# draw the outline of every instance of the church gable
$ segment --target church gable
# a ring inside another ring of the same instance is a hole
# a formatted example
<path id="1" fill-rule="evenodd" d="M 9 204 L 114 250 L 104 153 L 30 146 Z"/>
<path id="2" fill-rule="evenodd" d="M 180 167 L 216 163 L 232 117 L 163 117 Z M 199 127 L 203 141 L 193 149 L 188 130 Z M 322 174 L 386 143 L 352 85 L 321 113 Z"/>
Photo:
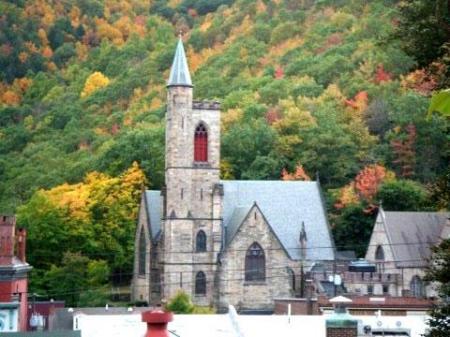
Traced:
<path id="1" fill-rule="evenodd" d="M 271 246 L 275 244 L 279 250 L 283 250 L 287 258 L 289 256 L 285 248 L 271 227 L 270 223 L 269 223 L 261 210 L 255 202 L 250 208 L 240 207 L 236 209 L 235 216 L 231 225 L 234 228 L 230 234 L 227 233 L 226 247 L 230 249 L 234 245 L 233 241 L 239 240 L 242 241 L 241 236 L 245 236 L 247 240 L 253 240 L 257 242 L 259 238 L 263 241 L 270 242 Z"/>
<path id="2" fill-rule="evenodd" d="M 223 222 L 226 229 L 226 237 L 227 243 L 240 224 L 246 209 L 256 202 L 270 225 L 270 227 L 291 259 L 296 260 L 334 260 L 334 246 L 317 182 L 253 181 L 221 181 L 224 190 L 223 211 Z M 304 229 L 309 247 L 322 247 L 317 249 L 303 250 L 306 255 L 302 255 L 302 249 L 299 238 L 302 229 Z"/>

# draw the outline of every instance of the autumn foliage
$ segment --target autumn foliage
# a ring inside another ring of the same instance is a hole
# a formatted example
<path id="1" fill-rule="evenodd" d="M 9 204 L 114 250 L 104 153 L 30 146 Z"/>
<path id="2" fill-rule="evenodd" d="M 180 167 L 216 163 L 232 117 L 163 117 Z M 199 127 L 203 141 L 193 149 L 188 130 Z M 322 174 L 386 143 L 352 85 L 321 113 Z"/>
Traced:
<path id="1" fill-rule="evenodd" d="M 291 180 L 310 181 L 311 179 L 305 171 L 302 165 L 298 164 L 295 169 L 294 173 L 290 173 L 285 169 L 283 169 L 281 175 L 282 180 L 287 181 Z"/>
<path id="2" fill-rule="evenodd" d="M 108 85 L 110 81 L 109 78 L 104 75 L 100 72 L 95 72 L 89 76 L 86 81 L 83 89 L 80 96 L 84 98 L 89 96 L 96 91 Z"/>

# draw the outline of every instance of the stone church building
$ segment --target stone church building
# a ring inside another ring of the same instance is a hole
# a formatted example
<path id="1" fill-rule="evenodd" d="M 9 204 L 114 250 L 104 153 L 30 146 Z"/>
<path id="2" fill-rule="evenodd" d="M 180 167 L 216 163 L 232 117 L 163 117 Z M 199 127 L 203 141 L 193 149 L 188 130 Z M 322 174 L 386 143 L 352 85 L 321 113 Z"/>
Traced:
<path id="1" fill-rule="evenodd" d="M 220 106 L 218 102 L 193 101 L 193 87 L 181 38 L 177 46 L 167 86 L 166 136 L 165 153 L 165 187 L 160 191 L 148 190 L 143 193 L 136 232 L 134 274 L 132 288 L 133 300 L 155 304 L 168 300 L 181 289 L 192 297 L 194 304 L 222 308 L 231 303 L 241 310 L 272 310 L 274 298 L 290 297 L 298 294 L 303 283 L 300 276 L 309 270 L 314 263 L 334 260 L 335 250 L 320 189 L 319 183 L 312 181 L 220 181 Z"/>

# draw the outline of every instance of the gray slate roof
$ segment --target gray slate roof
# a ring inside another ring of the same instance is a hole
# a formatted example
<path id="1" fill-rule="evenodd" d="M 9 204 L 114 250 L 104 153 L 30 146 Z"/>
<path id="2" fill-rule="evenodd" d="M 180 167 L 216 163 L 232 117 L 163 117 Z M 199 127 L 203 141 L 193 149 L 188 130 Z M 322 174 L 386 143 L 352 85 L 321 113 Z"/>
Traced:
<path id="1" fill-rule="evenodd" d="M 192 83 L 189 70 L 187 61 L 183 45 L 181 38 L 180 38 L 177 45 L 170 73 L 169 79 L 167 85 L 170 86 L 191 86 L 192 88 Z"/>
<path id="2" fill-rule="evenodd" d="M 428 265 L 427 259 L 431 256 L 430 247 L 434 245 L 438 242 L 447 220 L 450 216 L 450 213 L 442 212 L 389 212 L 381 211 L 379 216 L 381 216 L 385 227 L 397 267 L 424 267 Z"/>
<path id="3" fill-rule="evenodd" d="M 255 201 L 283 247 L 287 252 L 290 258 L 297 260 L 301 258 L 300 244 L 299 240 L 302 222 L 304 222 L 307 240 L 306 260 L 334 260 L 334 245 L 328 225 L 325 211 L 322 201 L 318 182 L 288 181 L 221 181 L 224 189 L 223 210 L 223 223 L 226 235 L 225 240 L 227 246 L 234 236 L 253 205 Z M 150 232 L 153 240 L 157 241 L 161 226 L 161 208 L 162 198 L 159 190 L 147 190 L 145 194 L 148 216 L 150 220 Z"/>
<path id="4" fill-rule="evenodd" d="M 160 233 L 161 227 L 161 219 L 162 215 L 161 213 L 162 205 L 163 199 L 162 201 L 161 191 L 157 190 L 145 190 L 145 201 L 146 205 L 147 217 L 149 220 L 149 231 L 151 234 L 152 240 L 156 240 Z"/>
<path id="5" fill-rule="evenodd" d="M 334 247 L 321 197 L 319 186 L 317 182 L 287 181 L 221 181 L 224 188 L 223 215 L 223 221 L 227 234 L 227 245 L 237 231 L 245 216 L 255 202 L 261 210 L 275 234 L 290 257 L 297 260 L 301 258 L 300 244 L 299 240 L 302 222 L 304 222 L 307 235 L 307 241 L 306 260 L 334 260 Z"/>

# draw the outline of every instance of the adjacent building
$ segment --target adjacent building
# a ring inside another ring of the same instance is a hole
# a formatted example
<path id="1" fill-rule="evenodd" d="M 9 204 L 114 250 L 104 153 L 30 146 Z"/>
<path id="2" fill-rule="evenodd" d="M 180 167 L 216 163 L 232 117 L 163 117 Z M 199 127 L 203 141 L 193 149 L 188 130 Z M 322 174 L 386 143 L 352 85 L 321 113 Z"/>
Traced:
<path id="1" fill-rule="evenodd" d="M 16 229 L 16 220 L 14 216 L 10 216 L 0 215 L 0 332 L 7 332 L 26 331 L 27 323 L 27 317 L 28 273 L 32 268 L 26 261 L 26 233 L 25 229 Z"/>

